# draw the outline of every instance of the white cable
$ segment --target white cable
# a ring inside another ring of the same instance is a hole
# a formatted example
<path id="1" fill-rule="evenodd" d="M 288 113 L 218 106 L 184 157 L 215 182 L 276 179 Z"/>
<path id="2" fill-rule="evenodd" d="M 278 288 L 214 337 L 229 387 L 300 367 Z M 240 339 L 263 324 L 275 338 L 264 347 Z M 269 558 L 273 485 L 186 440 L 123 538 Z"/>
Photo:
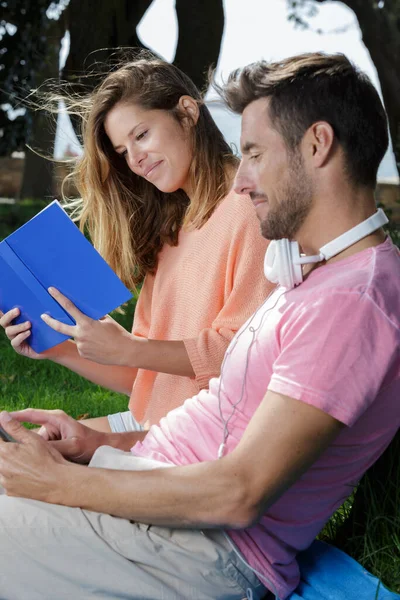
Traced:
<path id="1" fill-rule="evenodd" d="M 223 425 L 223 440 L 218 449 L 218 459 L 223 458 L 227 440 L 229 436 L 228 424 L 233 416 L 237 406 L 242 401 L 244 394 L 247 375 L 250 351 L 256 340 L 256 335 L 264 323 L 265 317 L 269 311 L 275 308 L 281 297 L 285 295 L 286 290 L 277 297 L 276 302 L 263 313 L 259 324 L 256 328 L 252 327 L 253 320 L 259 314 L 260 309 L 253 314 L 248 325 L 237 335 L 231 348 L 226 351 L 221 369 L 218 392 L 218 405 L 220 417 Z M 241 393 L 239 399 L 232 404 L 232 410 L 227 420 L 224 419 L 222 412 L 221 397 L 222 381 L 227 357 L 233 352 L 240 338 L 247 329 L 253 334 L 247 352 L 245 370 L 243 378 Z M 260 580 L 264 580 L 267 584 L 268 589 L 274 594 L 277 600 L 279 600 L 276 588 L 272 581 L 252 567 L 242 556 L 235 547 L 227 534 L 223 531 L 225 537 L 233 550 L 238 557 Z M 253 592 L 249 587 L 246 592 L 248 600 L 253 600 Z M 265 305 L 271 296 L 276 290 L 275 288 L 267 297 L 261 308 Z"/>

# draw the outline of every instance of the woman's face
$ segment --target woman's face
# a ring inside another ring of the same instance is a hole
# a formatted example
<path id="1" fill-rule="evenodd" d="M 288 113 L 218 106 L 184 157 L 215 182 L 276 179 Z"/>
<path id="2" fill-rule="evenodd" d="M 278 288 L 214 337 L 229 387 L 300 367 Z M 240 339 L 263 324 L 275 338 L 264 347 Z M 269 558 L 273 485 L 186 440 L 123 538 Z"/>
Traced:
<path id="1" fill-rule="evenodd" d="M 145 109 L 136 104 L 117 103 L 107 114 L 104 124 L 106 133 L 115 151 L 124 157 L 130 169 L 136 174 L 146 179 L 163 192 L 172 192 L 181 188 L 188 194 L 190 190 L 189 171 L 192 158 L 192 145 L 190 131 L 190 127 L 180 123 L 167 111 Z M 183 96 L 180 103 L 185 101 Z"/>

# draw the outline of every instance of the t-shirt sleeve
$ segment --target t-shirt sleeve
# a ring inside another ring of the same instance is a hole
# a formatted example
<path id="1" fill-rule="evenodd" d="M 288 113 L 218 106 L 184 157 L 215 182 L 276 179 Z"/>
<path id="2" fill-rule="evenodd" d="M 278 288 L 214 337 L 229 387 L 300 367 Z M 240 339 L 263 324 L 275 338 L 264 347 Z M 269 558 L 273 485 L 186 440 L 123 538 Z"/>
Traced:
<path id="1" fill-rule="evenodd" d="M 268 243 L 260 234 L 260 226 L 253 207 L 250 206 L 248 213 L 235 220 L 235 226 L 229 232 L 230 241 L 225 273 L 220 276 L 224 277 L 225 299 L 223 306 L 208 328 L 201 330 L 196 338 L 186 339 L 184 343 L 195 374 L 195 380 L 199 389 L 207 387 L 210 379 L 219 375 L 225 351 L 236 332 L 265 299 L 275 285 L 267 281 L 263 272 L 264 258 Z"/>
<path id="2" fill-rule="evenodd" d="M 315 406 L 351 427 L 373 401 L 395 356 L 397 346 L 394 327 L 367 293 L 349 292 L 336 292 L 316 298 L 305 306 L 300 307 L 278 326 L 276 335 L 281 349 L 273 365 L 272 375 L 268 389 Z"/>

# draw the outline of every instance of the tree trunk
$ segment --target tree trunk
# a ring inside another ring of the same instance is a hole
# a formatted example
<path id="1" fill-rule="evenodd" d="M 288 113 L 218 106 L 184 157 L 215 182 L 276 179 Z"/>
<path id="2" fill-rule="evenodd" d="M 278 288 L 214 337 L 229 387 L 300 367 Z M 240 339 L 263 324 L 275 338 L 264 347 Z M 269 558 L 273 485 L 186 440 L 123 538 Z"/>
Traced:
<path id="1" fill-rule="evenodd" d="M 383 8 L 378 8 L 378 2 L 371 0 L 347 0 L 343 2 L 355 12 L 361 30 L 363 41 L 378 72 L 384 102 L 388 116 L 390 133 L 398 171 L 400 175 L 400 44 L 400 5 L 398 0 L 386 0 Z M 316 0 L 319 4 L 327 0 Z"/>
<path id="2" fill-rule="evenodd" d="M 81 83 L 88 91 L 97 84 L 109 67 L 108 60 L 117 47 L 144 47 L 137 35 L 137 27 L 153 0 L 146 0 L 70 0 L 67 12 L 68 27 L 70 32 L 70 50 L 62 76 L 72 83 L 78 83 L 77 90 L 82 90 Z M 218 60 L 224 27 L 223 0 L 176 0 L 176 7 L 179 29 L 179 35 L 176 55 L 174 63 L 193 79 L 200 89 L 206 85 L 207 80 L 206 73 L 211 64 L 216 64 Z M 90 66 L 94 66 L 98 76 L 84 77 L 84 71 L 90 71 Z M 71 119 L 79 138 L 79 120 Z M 89 34 L 85 24 L 91 29 Z"/>
<path id="3" fill-rule="evenodd" d="M 18 199 L 30 198 L 41 199 L 52 199 L 53 187 L 52 183 L 53 167 L 52 161 L 41 156 L 52 158 L 53 154 L 56 124 L 53 118 L 42 112 L 38 111 L 32 113 L 32 128 L 29 142 L 36 153 L 26 147 L 23 177 Z M 36 77 L 40 83 L 48 79 L 58 79 L 59 73 L 59 54 L 63 29 L 60 22 L 55 22 L 49 36 L 49 49 L 44 70 Z"/>
<path id="4" fill-rule="evenodd" d="M 174 63 L 192 79 L 199 89 L 207 87 L 207 73 L 210 66 L 217 66 L 224 29 L 224 10 L 222 0 L 176 0 L 176 10 L 179 28 L 179 35 L 177 49 Z"/>
<path id="5" fill-rule="evenodd" d="M 26 147 L 25 154 L 23 177 L 21 187 L 19 194 L 19 199 L 29 198 L 40 199 L 51 199 L 53 187 L 52 185 L 53 165 L 52 161 L 44 158 Z M 33 116 L 33 125 L 31 135 L 33 148 L 38 152 L 44 156 L 52 157 L 54 141 L 54 124 L 50 124 L 49 117 L 41 113 L 35 113 Z"/>

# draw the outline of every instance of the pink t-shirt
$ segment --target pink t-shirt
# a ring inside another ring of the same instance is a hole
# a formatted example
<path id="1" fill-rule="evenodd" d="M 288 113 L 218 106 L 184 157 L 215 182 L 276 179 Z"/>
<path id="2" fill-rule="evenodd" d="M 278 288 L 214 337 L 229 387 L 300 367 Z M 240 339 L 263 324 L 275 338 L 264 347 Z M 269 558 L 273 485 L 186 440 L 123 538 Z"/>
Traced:
<path id="1" fill-rule="evenodd" d="M 230 421 L 226 453 L 234 449 L 256 409 L 269 389 L 322 409 L 346 425 L 336 439 L 307 472 L 274 503 L 254 527 L 228 533 L 251 565 L 273 582 L 281 600 L 285 599 L 298 584 L 299 572 L 296 557 L 297 552 L 308 547 L 333 513 L 350 494 L 362 475 L 386 448 L 400 425 L 400 256 L 389 239 L 379 246 L 367 249 L 340 261 L 316 268 L 298 288 L 288 291 L 280 287 L 255 314 L 249 330 L 250 319 L 242 328 L 229 345 L 221 389 L 221 407 L 226 420 L 241 392 L 247 354 L 253 335 L 251 329 L 256 329 L 256 341 L 250 351 L 244 396 Z M 223 435 L 218 403 L 219 379 L 212 379 L 208 390 L 202 391 L 162 419 L 159 426 L 153 426 L 143 442 L 132 449 L 135 454 L 181 465 L 216 459 Z"/>

